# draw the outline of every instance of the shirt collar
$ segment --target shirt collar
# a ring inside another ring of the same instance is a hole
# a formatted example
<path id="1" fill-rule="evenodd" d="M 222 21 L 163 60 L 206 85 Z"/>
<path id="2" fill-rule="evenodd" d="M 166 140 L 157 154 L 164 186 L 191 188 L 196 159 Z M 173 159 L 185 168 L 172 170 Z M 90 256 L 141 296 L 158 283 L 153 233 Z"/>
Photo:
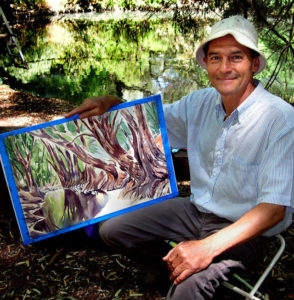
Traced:
<path id="1" fill-rule="evenodd" d="M 258 80 L 254 80 L 255 88 L 251 94 L 233 111 L 230 117 L 234 119 L 238 119 L 240 121 L 243 117 L 245 114 L 244 113 L 252 108 L 253 104 L 257 102 L 259 97 L 259 96 L 263 90 L 263 86 L 262 85 Z M 218 92 L 218 96 L 216 100 L 216 107 L 215 105 L 216 110 L 217 120 L 221 123 L 223 123 L 223 121 L 226 115 L 226 113 L 224 109 L 221 97 L 221 96 Z"/>
<path id="2" fill-rule="evenodd" d="M 249 110 L 253 109 L 254 104 L 259 101 L 259 96 L 263 90 L 263 86 L 262 85 L 258 80 L 254 80 L 255 88 L 252 92 L 237 108 L 239 115 L 239 121 L 244 117 L 246 116 Z M 247 112 L 246 114 L 244 113 Z"/>
<path id="3" fill-rule="evenodd" d="M 224 109 L 221 97 L 221 96 L 218 92 L 218 97 L 217 95 L 215 110 L 216 108 L 216 114 L 217 120 L 220 126 L 222 124 L 224 119 L 226 115 L 226 113 Z"/>

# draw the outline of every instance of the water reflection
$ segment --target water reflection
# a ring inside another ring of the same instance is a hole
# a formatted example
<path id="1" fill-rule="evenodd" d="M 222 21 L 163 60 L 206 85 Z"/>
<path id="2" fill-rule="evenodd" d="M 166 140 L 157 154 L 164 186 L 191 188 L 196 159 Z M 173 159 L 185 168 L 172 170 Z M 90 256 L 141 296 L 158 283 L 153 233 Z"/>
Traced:
<path id="1" fill-rule="evenodd" d="M 14 88 L 20 88 L 47 97 L 55 97 L 80 103 L 84 98 L 100 94 L 114 94 L 129 100 L 161 93 L 165 102 L 172 102 L 195 89 L 207 86 L 208 82 L 205 72 L 195 63 L 194 54 L 198 43 L 195 39 L 195 31 L 181 32 L 169 16 L 159 15 L 143 15 L 132 18 L 128 15 L 121 14 L 118 18 L 103 14 L 79 14 L 81 15 L 56 17 L 47 26 L 40 28 L 26 28 L 17 36 L 29 66 L 29 70 L 22 69 L 14 66 L 12 58 L 4 51 L 0 49 L 0 67 L 8 79 L 10 85 Z M 203 25 L 201 30 L 197 32 L 197 36 L 201 36 L 205 31 L 205 24 L 202 20 Z"/>

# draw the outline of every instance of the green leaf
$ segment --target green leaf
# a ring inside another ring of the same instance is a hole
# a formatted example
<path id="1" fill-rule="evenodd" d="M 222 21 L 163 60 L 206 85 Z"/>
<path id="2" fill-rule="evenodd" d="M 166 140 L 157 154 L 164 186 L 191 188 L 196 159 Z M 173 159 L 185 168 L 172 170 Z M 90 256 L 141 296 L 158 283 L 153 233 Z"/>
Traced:
<path id="1" fill-rule="evenodd" d="M 52 127 L 46 127 L 48 128 L 44 128 L 44 131 L 49 135 L 52 137 L 59 139 L 59 137 L 56 133 Z"/>
<path id="2" fill-rule="evenodd" d="M 58 132 L 63 133 L 64 133 L 66 132 L 65 128 L 63 124 L 60 124 L 55 126 Z"/>
<path id="3" fill-rule="evenodd" d="M 76 127 L 74 123 L 75 122 L 69 122 L 65 125 L 67 125 L 68 132 L 69 131 L 73 134 L 71 135 L 76 135 L 77 133 Z"/>

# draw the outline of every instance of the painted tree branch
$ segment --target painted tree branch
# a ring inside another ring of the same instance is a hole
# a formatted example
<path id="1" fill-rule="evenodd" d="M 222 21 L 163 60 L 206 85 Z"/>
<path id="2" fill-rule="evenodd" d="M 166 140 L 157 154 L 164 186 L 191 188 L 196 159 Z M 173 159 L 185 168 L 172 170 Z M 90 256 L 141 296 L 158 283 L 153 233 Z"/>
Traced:
<path id="1" fill-rule="evenodd" d="M 160 186 L 164 187 L 168 181 L 168 173 L 164 154 L 160 151 L 150 130 L 144 105 L 137 105 L 128 110 L 126 109 L 119 112 L 107 113 L 102 116 L 74 122 L 78 134 L 70 141 L 66 140 L 53 126 L 51 135 L 44 128 L 30 134 L 41 139 L 52 159 L 50 163 L 60 180 L 62 186 L 69 187 L 79 183 L 83 184 L 86 189 L 96 189 L 108 191 L 116 189 L 121 189 L 125 188 L 125 193 L 133 194 L 139 198 L 152 197 L 152 193 Z M 93 137 L 104 151 L 110 159 L 103 161 L 93 155 L 85 149 L 85 137 Z M 118 140 L 118 133 L 119 129 L 123 133 L 128 150 L 125 149 Z M 85 168 L 84 173 L 77 169 L 77 158 L 85 163 Z M 83 146 L 77 145 L 80 140 Z M 76 155 L 75 162 L 72 158 Z"/>
<path id="2" fill-rule="evenodd" d="M 42 139 L 46 139 L 52 143 L 60 146 L 71 151 L 73 153 L 82 161 L 88 164 L 90 164 L 94 167 L 102 169 L 110 173 L 115 178 L 117 177 L 117 173 L 114 164 L 110 163 L 108 164 L 101 160 L 90 155 L 86 150 L 75 143 L 73 144 L 69 142 L 60 135 L 58 134 L 57 133 L 58 139 L 55 138 L 46 133 L 44 129 L 40 129 L 38 133 L 36 132 L 31 132 L 31 134 Z"/>

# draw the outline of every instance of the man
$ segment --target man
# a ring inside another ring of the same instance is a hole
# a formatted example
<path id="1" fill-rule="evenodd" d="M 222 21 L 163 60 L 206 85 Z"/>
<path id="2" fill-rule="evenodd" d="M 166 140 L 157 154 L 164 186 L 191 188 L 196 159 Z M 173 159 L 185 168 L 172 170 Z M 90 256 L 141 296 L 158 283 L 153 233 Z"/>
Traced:
<path id="1" fill-rule="evenodd" d="M 271 236 L 284 230 L 292 223 L 293 201 L 294 145 L 294 111 L 291 106 L 281 99 L 265 91 L 260 83 L 252 77 L 266 67 L 266 60 L 258 48 L 256 31 L 252 24 L 240 16 L 234 16 L 216 23 L 212 28 L 209 37 L 196 51 L 196 59 L 201 66 L 206 69 L 213 88 L 196 91 L 175 103 L 163 106 L 171 146 L 177 148 L 187 148 L 191 179 L 191 199 L 181 198 L 172 199 L 105 221 L 100 227 L 100 235 L 108 245 L 131 252 L 147 252 L 148 247 L 156 251 L 154 246 L 166 239 L 180 243 L 163 257 L 170 272 L 170 279 L 173 283 L 168 293 L 168 299 L 207 299 L 212 298 L 216 288 L 233 268 L 243 268 L 251 264 L 257 256 L 266 236 Z M 69 114 L 81 113 L 80 117 L 100 114 L 121 101 L 117 97 L 103 96 L 93 99 L 86 99 L 82 105 Z"/>

